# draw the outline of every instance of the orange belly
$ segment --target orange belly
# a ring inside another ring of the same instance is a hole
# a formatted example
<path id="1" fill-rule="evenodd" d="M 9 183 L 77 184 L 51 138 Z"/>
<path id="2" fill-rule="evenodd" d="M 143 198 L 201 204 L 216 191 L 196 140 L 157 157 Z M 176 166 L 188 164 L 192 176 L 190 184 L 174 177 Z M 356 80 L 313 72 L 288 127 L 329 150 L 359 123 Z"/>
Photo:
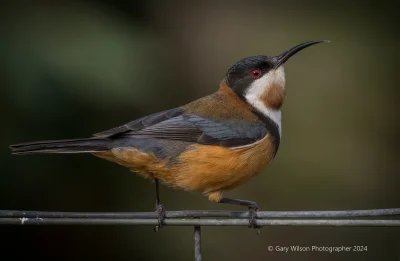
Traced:
<path id="1" fill-rule="evenodd" d="M 273 159 L 274 145 L 268 135 L 261 140 L 253 144 L 232 149 L 220 146 L 193 144 L 172 162 L 169 159 L 161 160 L 154 156 L 140 151 L 134 148 L 117 148 L 107 152 L 93 153 L 97 156 L 112 161 L 129 168 L 145 177 L 149 177 L 156 178 L 171 187 L 192 191 L 197 191 L 207 194 L 213 194 L 217 195 L 215 200 L 218 201 L 218 196 L 225 190 L 231 189 L 240 185 L 246 182 L 255 175 L 266 165 Z"/>

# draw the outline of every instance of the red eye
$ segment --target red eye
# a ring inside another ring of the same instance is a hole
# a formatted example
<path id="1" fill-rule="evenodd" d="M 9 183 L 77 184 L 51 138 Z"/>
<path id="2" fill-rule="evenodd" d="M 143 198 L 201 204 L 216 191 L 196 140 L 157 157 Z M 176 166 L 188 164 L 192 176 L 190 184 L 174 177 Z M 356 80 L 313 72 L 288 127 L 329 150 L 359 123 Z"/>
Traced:
<path id="1" fill-rule="evenodd" d="M 251 76 L 255 79 L 259 78 L 261 75 L 261 70 L 259 69 L 255 69 L 251 71 Z"/>

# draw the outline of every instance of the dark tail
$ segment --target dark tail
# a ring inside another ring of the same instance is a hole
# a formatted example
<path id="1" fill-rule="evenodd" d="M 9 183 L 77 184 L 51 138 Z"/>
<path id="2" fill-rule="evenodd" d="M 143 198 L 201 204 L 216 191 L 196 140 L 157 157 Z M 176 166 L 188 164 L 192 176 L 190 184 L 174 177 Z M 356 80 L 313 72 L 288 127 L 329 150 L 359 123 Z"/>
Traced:
<path id="1" fill-rule="evenodd" d="M 17 144 L 10 146 L 12 154 L 22 154 L 45 153 L 87 153 L 103 151 L 108 151 L 109 147 L 111 141 L 107 139 L 101 138 L 88 138 L 86 139 L 81 139 L 59 140 L 53 140 L 33 142 Z"/>

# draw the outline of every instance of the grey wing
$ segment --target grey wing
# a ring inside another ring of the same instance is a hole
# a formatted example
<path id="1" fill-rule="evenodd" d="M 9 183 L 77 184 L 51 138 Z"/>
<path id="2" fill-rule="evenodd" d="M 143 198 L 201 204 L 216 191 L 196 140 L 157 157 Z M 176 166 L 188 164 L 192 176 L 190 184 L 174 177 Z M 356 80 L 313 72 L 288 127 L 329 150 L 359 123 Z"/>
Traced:
<path id="1" fill-rule="evenodd" d="M 122 134 L 134 131 L 137 131 L 147 127 L 172 118 L 182 114 L 183 110 L 180 107 L 172 109 L 166 110 L 149 115 L 135 120 L 128 123 L 124 125 L 94 134 L 93 136 L 100 137 L 111 137 Z"/>
<path id="2" fill-rule="evenodd" d="M 260 122 L 248 122 L 237 120 L 229 120 L 222 122 L 217 122 L 212 120 L 197 116 L 193 115 L 183 115 L 182 117 L 188 122 L 193 124 L 202 131 L 202 135 L 199 138 L 197 142 L 201 144 L 216 144 L 229 147 L 236 146 L 246 145 L 257 141 L 261 139 L 266 135 L 267 131 L 264 124 Z"/>
<path id="3" fill-rule="evenodd" d="M 161 139 L 183 141 L 192 143 L 221 145 L 227 147 L 244 145 L 252 143 L 264 137 L 266 133 L 266 127 L 261 123 L 250 123 L 229 121 L 225 122 L 219 122 L 190 114 L 183 114 L 142 129 L 125 133 L 124 136 Z"/>
<path id="4" fill-rule="evenodd" d="M 266 135 L 267 129 L 263 123 L 252 123 L 241 121 L 230 120 L 223 122 L 219 122 L 192 114 L 186 114 L 181 107 L 176 108 L 152 114 L 130 122 L 124 125 L 108 130 L 94 134 L 97 137 L 104 137 L 114 139 L 121 139 L 125 140 L 131 138 L 135 138 L 163 140 L 180 141 L 187 143 L 194 143 L 227 146 L 227 147 L 244 145 L 252 143 L 262 138 Z"/>

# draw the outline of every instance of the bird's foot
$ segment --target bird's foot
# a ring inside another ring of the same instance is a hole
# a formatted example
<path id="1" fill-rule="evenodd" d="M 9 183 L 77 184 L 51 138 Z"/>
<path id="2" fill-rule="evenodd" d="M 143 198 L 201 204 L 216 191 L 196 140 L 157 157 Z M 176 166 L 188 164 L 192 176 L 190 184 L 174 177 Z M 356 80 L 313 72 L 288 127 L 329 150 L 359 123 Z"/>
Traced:
<path id="1" fill-rule="evenodd" d="M 155 226 L 154 231 L 157 232 L 163 227 L 163 225 L 165 217 L 165 211 L 164 207 L 160 204 L 157 204 L 156 207 L 156 211 L 158 215 L 158 224 Z"/>
<path id="2" fill-rule="evenodd" d="M 218 202 L 218 203 L 222 203 L 229 204 L 245 206 L 249 208 L 249 227 L 251 228 L 258 229 L 257 234 L 261 234 L 260 233 L 261 226 L 257 225 L 256 219 L 258 218 L 257 216 L 257 212 L 259 208 L 257 204 L 258 203 L 253 202 L 253 201 L 237 199 L 227 198 L 221 198 Z"/>
<path id="3" fill-rule="evenodd" d="M 249 228 L 252 228 L 257 229 L 257 234 L 259 235 L 260 233 L 260 229 L 263 227 L 258 225 L 257 224 L 256 219 L 258 218 L 257 216 L 257 212 L 259 208 L 257 207 L 259 206 L 255 205 L 253 206 L 249 206 Z"/>

